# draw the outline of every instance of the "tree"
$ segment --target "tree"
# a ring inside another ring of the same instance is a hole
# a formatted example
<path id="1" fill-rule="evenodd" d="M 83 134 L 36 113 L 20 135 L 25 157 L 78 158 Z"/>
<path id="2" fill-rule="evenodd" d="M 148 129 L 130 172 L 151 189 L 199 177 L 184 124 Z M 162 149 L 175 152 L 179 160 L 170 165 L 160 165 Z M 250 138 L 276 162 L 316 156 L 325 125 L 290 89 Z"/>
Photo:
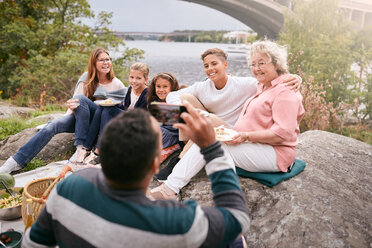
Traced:
<path id="1" fill-rule="evenodd" d="M 340 130 L 342 118 L 348 113 L 354 101 L 355 97 L 352 93 L 356 82 L 355 75 L 351 69 L 351 65 L 355 62 L 355 57 L 351 56 L 355 37 L 351 24 L 346 18 L 344 13 L 339 9 L 337 0 L 320 0 L 304 1 L 294 0 L 294 12 L 287 11 L 284 15 L 284 28 L 279 37 L 279 42 L 289 45 L 289 59 L 290 71 L 303 76 L 302 90 L 306 112 L 303 121 L 301 124 L 306 129 Z"/>
<path id="2" fill-rule="evenodd" d="M 0 90 L 5 98 L 12 96 L 21 104 L 37 103 L 40 99 L 40 94 L 45 99 L 52 101 L 63 101 L 71 96 L 71 90 L 78 78 L 85 69 L 90 51 L 95 47 L 100 46 L 117 54 L 119 48 L 125 51 L 115 57 L 113 63 L 118 77 L 125 75 L 129 62 L 142 56 L 143 52 L 137 49 L 131 49 L 125 48 L 125 43 L 120 39 L 114 36 L 112 31 L 108 28 L 110 24 L 111 13 L 101 12 L 98 16 L 96 25 L 93 29 L 83 24 L 77 19 L 83 17 L 93 18 L 94 14 L 90 10 L 90 6 L 86 0 L 5 0 L 0 3 Z M 100 35 L 96 35 L 97 31 L 100 31 Z"/>
<path id="3" fill-rule="evenodd" d="M 353 44 L 351 47 L 351 53 L 355 66 L 354 75 L 355 83 L 352 90 L 353 94 L 353 98 L 355 99 L 354 116 L 358 118 L 361 121 L 372 118 L 371 107 L 371 100 L 372 88 L 370 80 L 371 80 L 372 62 L 372 27 L 368 27 L 361 30 L 356 33 Z"/>
<path id="4" fill-rule="evenodd" d="M 313 82 L 319 82 L 326 92 L 325 98 L 327 103 L 331 102 L 336 106 L 341 102 L 347 100 L 350 94 L 349 89 L 353 82 L 351 75 L 350 66 L 353 61 L 350 55 L 350 47 L 353 41 L 353 34 L 348 20 L 346 20 L 344 13 L 338 9 L 336 0 L 318 0 L 306 1 L 294 0 L 294 13 L 287 11 L 284 16 L 284 31 L 280 33 L 279 38 L 281 43 L 289 45 L 290 52 L 295 59 L 290 60 L 290 72 L 297 72 L 299 68 L 308 74 L 314 77 Z"/>

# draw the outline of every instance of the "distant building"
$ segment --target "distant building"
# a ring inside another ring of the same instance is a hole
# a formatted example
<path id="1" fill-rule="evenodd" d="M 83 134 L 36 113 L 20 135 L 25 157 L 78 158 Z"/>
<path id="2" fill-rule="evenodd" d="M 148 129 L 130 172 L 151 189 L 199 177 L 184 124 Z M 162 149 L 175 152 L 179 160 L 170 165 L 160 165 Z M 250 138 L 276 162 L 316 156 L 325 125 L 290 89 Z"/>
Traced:
<path id="1" fill-rule="evenodd" d="M 229 42 L 233 42 L 238 44 L 239 43 L 247 43 L 247 40 L 249 36 L 255 36 L 258 34 L 254 33 L 245 31 L 234 31 L 226 33 L 223 36 L 224 38 L 229 40 Z"/>

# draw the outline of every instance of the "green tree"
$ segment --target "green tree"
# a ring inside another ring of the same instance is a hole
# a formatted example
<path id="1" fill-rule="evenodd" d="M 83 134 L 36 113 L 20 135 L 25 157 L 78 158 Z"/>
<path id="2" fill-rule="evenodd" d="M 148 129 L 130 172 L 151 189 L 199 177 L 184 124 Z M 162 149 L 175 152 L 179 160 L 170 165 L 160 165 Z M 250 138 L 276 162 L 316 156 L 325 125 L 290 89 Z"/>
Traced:
<path id="1" fill-rule="evenodd" d="M 300 69 L 314 77 L 313 81 L 322 84 L 322 87 L 326 92 L 325 98 L 327 103 L 332 103 L 336 106 L 341 102 L 349 99 L 350 94 L 349 89 L 353 82 L 351 75 L 350 66 L 353 61 L 350 55 L 350 47 L 353 41 L 353 34 L 351 30 L 349 21 L 347 21 L 344 14 L 337 6 L 338 0 L 318 0 L 306 1 L 294 0 L 294 13 L 289 11 L 285 12 L 284 31 L 279 34 L 279 40 L 284 44 L 288 44 L 290 49 L 290 72 L 296 72 Z"/>
<path id="2" fill-rule="evenodd" d="M 366 117 L 368 117 L 370 121 L 372 118 L 372 73 L 371 73 L 367 75 L 366 83 L 366 87 L 365 88 L 366 92 L 363 96 L 363 99 L 362 99 L 365 104 L 365 108 L 363 111 L 363 115 L 362 119 L 366 119 Z"/>
<path id="3" fill-rule="evenodd" d="M 119 78 L 125 77 L 128 63 L 142 56 L 143 52 L 137 49 L 127 49 L 123 41 L 114 36 L 108 27 L 113 14 L 103 12 L 99 13 L 95 27 L 91 28 L 81 23 L 78 18 L 84 17 L 93 18 L 94 14 L 90 10 L 90 6 L 86 0 L 5 0 L 0 3 L 0 90 L 5 98 L 12 96 L 21 104 L 27 104 L 41 102 L 41 100 L 58 101 L 66 100 L 71 94 L 71 90 L 80 74 L 86 69 L 89 53 L 94 47 L 101 46 L 109 50 L 114 56 L 114 68 Z M 117 52 L 121 49 L 125 51 L 121 55 Z"/>
<path id="4" fill-rule="evenodd" d="M 372 27 L 368 27 L 361 30 L 356 33 L 353 44 L 351 47 L 351 53 L 354 63 L 355 63 L 353 72 L 355 73 L 354 80 L 355 78 L 355 83 L 352 88 L 353 92 L 353 99 L 355 99 L 354 110 L 354 114 L 359 120 L 363 121 L 372 118 L 371 109 L 371 100 L 372 88 L 370 80 L 371 80 L 372 62 Z"/>

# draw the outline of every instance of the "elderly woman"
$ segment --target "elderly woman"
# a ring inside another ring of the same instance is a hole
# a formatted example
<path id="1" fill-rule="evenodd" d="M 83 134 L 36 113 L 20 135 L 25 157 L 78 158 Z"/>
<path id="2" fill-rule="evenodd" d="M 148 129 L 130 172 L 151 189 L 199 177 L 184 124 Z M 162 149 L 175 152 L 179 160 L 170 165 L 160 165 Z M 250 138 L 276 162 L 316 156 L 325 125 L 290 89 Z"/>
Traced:
<path id="1" fill-rule="evenodd" d="M 258 82 L 256 94 L 245 102 L 240 115 L 233 128 L 237 133 L 230 141 L 226 141 L 223 147 L 229 159 L 233 160 L 236 166 L 248 171 L 255 172 L 276 172 L 281 171 L 286 172 L 294 161 L 297 142 L 297 135 L 299 132 L 299 123 L 303 116 L 304 110 L 300 93 L 293 91 L 281 84 L 288 70 L 287 63 L 287 52 L 285 48 L 273 42 L 266 40 L 253 43 L 250 52 L 252 73 Z M 179 190 L 187 184 L 191 179 L 204 165 L 204 161 L 198 146 L 193 145 L 175 167 L 165 183 L 162 191 L 152 191 L 151 196 L 155 198 L 170 198 L 175 197 Z"/>

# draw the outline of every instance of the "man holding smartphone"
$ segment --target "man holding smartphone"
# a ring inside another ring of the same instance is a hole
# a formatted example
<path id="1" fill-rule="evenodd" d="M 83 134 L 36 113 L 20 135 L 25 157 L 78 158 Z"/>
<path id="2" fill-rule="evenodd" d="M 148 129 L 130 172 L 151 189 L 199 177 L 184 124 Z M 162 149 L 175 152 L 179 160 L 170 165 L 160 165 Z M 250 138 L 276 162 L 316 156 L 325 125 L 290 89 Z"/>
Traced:
<path id="1" fill-rule="evenodd" d="M 237 176 L 234 172 L 234 164 L 228 161 L 220 144 L 216 140 L 214 130 L 210 123 L 189 104 L 185 102 L 188 112 L 181 115 L 186 124 L 181 123 L 175 124 L 179 129 L 184 131 L 200 148 L 206 162 L 205 170 L 211 181 L 215 207 L 202 207 L 192 200 L 182 203 L 172 200 L 162 200 L 152 201 L 146 197 L 145 193 L 154 173 L 158 172 L 162 137 L 158 123 L 147 111 L 136 109 L 118 115 L 107 125 L 100 139 L 100 151 L 102 169 L 90 168 L 76 172 L 62 181 L 53 189 L 45 206 L 36 222 L 25 232 L 22 246 L 27 247 L 47 247 L 59 245 L 59 247 L 219 247 L 244 247 L 245 242 L 241 235 L 247 232 L 249 225 L 248 209 Z"/>

